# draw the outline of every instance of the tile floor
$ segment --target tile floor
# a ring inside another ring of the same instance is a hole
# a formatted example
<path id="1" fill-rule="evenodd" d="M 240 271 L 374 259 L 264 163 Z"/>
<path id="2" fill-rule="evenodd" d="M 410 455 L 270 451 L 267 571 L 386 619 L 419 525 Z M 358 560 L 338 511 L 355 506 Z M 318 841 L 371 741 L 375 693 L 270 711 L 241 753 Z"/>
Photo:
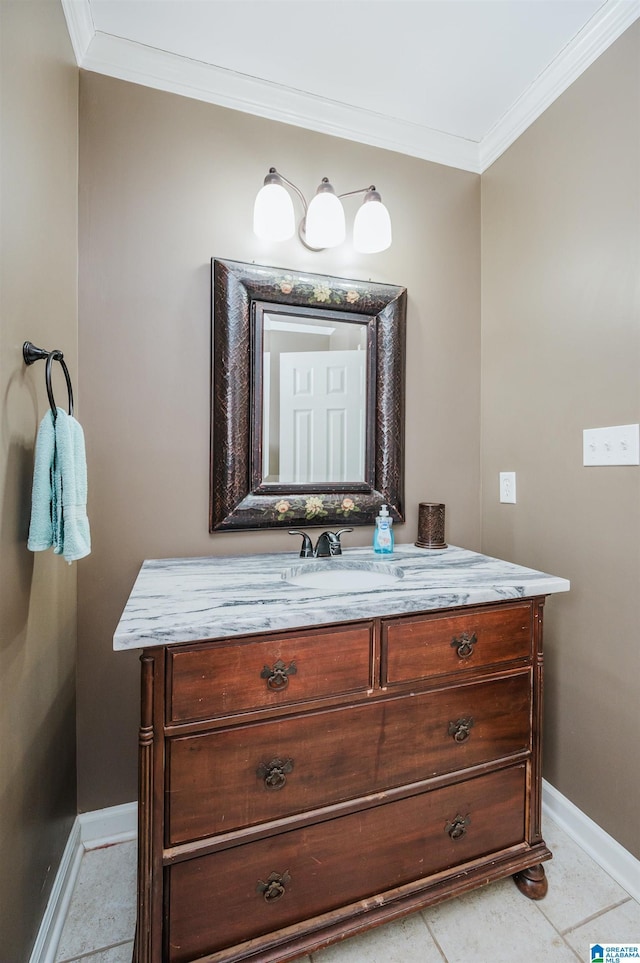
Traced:
<path id="1" fill-rule="evenodd" d="M 546 866 L 550 889 L 545 899 L 534 903 L 520 894 L 510 879 L 503 880 L 460 898 L 424 910 L 301 959 L 296 963 L 501 963 L 529 963 L 534 960 L 549 963 L 589 963 L 589 943 L 640 942 L 640 906 L 551 820 L 545 819 L 544 836 L 555 857 Z M 135 842 L 125 842 L 109 847 L 85 852 L 56 955 L 55 963 L 130 963 L 135 922 Z"/>

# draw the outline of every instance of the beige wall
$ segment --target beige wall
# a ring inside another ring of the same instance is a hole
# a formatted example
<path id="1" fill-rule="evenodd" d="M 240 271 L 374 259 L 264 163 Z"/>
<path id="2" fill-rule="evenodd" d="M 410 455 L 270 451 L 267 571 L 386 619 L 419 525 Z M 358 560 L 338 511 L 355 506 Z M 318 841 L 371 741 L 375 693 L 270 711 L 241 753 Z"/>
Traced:
<path id="1" fill-rule="evenodd" d="M 546 619 L 547 652 L 545 774 L 550 782 L 630 851 L 640 858 L 640 827 L 637 805 L 640 794 L 638 684 L 640 676 L 640 480 L 638 467 L 582 468 L 582 429 L 640 421 L 640 24 L 635 24 L 482 176 L 482 364 L 483 550 L 571 578 L 572 593 L 549 600 Z M 498 472 L 517 471 L 517 505 L 498 505 Z"/>
<path id="2" fill-rule="evenodd" d="M 75 725 L 76 569 L 49 552 L 33 554 L 26 550 L 34 445 L 38 425 L 48 406 L 44 380 L 44 361 L 27 370 L 22 359 L 22 341 L 62 349 L 77 386 L 77 167 L 78 77 L 60 4 L 56 2 L 4 2 L 0 4 L 1 117 L 0 200 L 2 208 L 0 251 L 0 551 L 2 572 L 0 582 L 0 957 L 8 962 L 28 959 L 76 810 Z M 64 380 L 54 374 L 54 391 L 65 404 Z"/>
<path id="3" fill-rule="evenodd" d="M 406 497 L 408 522 L 396 532 L 400 540 L 414 541 L 420 500 L 443 500 L 447 503 L 448 539 L 473 548 L 479 548 L 479 176 L 95 75 L 81 72 L 80 141 L 80 347 L 83 422 L 87 439 L 93 554 L 79 564 L 79 802 L 81 811 L 129 801 L 136 797 L 136 733 L 138 722 L 138 654 L 112 652 L 112 635 L 143 558 L 296 550 L 287 533 L 208 534 L 210 259 L 215 256 L 406 285 L 408 289 Z M 313 255 L 294 240 L 277 247 L 261 243 L 251 232 L 253 199 L 270 165 L 275 165 L 310 194 L 325 173 L 342 191 L 375 182 L 393 214 L 394 246 L 382 255 L 355 256 L 348 247 Z M 348 537 L 348 544 L 367 544 L 373 528 L 363 528 Z"/>

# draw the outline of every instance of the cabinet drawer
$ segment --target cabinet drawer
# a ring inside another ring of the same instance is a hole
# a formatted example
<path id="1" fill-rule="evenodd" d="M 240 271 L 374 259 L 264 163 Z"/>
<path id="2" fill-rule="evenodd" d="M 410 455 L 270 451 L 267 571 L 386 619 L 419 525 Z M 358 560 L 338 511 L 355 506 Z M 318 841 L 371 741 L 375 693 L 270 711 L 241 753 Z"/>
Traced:
<path id="1" fill-rule="evenodd" d="M 533 611 L 531 602 L 499 605 L 489 609 L 474 609 L 453 615 L 435 615 L 390 620 L 383 623 L 383 658 L 382 685 L 399 684 L 530 657 L 532 649 L 532 627 Z"/>
<path id="2" fill-rule="evenodd" d="M 176 844 L 286 816 L 466 768 L 529 749 L 530 731 L 530 673 L 526 671 L 500 680 L 471 683 L 430 692 L 266 722 L 168 740 L 167 844 Z"/>
<path id="3" fill-rule="evenodd" d="M 404 799 L 210 855 L 175 864 L 168 869 L 169 901 L 169 958 L 172 963 L 180 963 L 262 935 L 449 868 L 490 853 L 494 853 L 524 841 L 525 809 L 525 766 L 521 765 L 472 780 Z"/>
<path id="4" fill-rule="evenodd" d="M 193 721 L 255 709 L 269 708 L 324 697 L 365 690 L 370 686 L 372 623 L 363 623 L 355 626 L 270 637 L 192 646 L 185 648 L 173 648 L 168 652 L 170 701 L 168 713 L 170 722 Z"/>

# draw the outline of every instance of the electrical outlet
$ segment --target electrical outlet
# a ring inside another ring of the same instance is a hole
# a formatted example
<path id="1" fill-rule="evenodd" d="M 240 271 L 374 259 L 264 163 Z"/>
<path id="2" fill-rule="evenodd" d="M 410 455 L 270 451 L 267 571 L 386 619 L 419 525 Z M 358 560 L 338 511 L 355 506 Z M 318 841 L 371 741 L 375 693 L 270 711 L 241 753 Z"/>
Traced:
<path id="1" fill-rule="evenodd" d="M 516 503 L 516 472 L 500 472 L 499 477 L 500 483 L 499 487 L 500 497 L 500 502 L 514 504 Z"/>
<path id="2" fill-rule="evenodd" d="M 587 429 L 583 431 L 583 466 L 620 465 L 640 465 L 640 426 L 636 424 L 619 426 L 593 429 Z"/>

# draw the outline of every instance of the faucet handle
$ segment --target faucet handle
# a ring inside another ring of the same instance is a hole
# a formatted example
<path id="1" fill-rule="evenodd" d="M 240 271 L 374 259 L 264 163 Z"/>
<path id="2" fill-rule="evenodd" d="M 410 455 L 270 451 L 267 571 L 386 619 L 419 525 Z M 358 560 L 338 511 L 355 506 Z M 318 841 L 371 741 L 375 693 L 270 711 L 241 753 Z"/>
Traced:
<path id="1" fill-rule="evenodd" d="M 345 529 L 341 529 L 335 533 L 336 537 L 339 539 L 341 535 L 345 533 L 351 532 L 355 529 L 351 528 L 343 528 Z"/>
<path id="2" fill-rule="evenodd" d="M 314 557 L 314 553 L 312 543 L 310 537 L 306 532 L 295 530 L 289 532 L 290 535 L 302 535 L 302 542 L 300 552 L 300 558 L 310 558 Z"/>

